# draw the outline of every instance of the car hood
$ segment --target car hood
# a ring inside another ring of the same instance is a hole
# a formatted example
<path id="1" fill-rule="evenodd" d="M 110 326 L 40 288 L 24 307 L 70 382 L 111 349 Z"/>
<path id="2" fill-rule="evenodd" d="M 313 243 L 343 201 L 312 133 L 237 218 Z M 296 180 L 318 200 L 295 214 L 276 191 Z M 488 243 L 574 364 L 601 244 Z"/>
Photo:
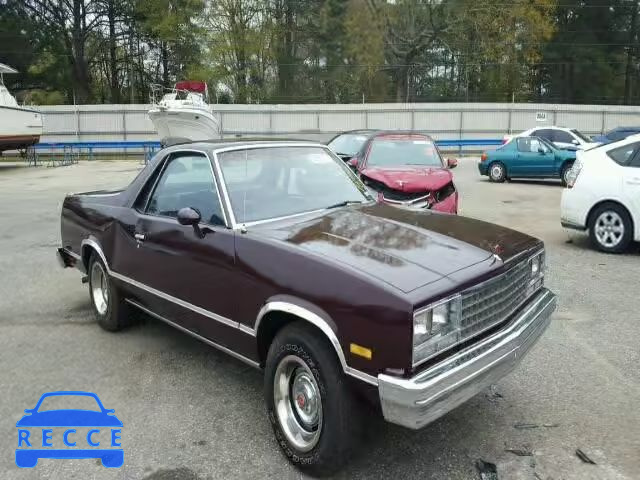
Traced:
<path id="1" fill-rule="evenodd" d="M 105 427 L 109 427 L 122 426 L 122 422 L 115 416 L 100 412 L 84 410 L 52 410 L 48 411 L 34 413 L 23 416 L 16 424 L 17 427 L 64 427 L 71 426 L 82 427 L 86 426 Z"/>
<path id="2" fill-rule="evenodd" d="M 365 177 L 383 183 L 388 187 L 396 190 L 408 192 L 437 190 L 441 188 L 452 180 L 452 175 L 451 171 L 443 167 L 434 167 L 416 166 L 406 165 L 408 166 L 388 167 L 372 167 L 363 169 L 360 173 Z"/>
<path id="3" fill-rule="evenodd" d="M 378 279 L 406 293 L 498 255 L 500 262 L 505 262 L 522 252 L 542 244 L 539 240 L 517 231 L 473 219 L 423 210 L 419 211 L 395 207 L 384 204 L 376 204 L 332 210 L 308 220 L 281 222 L 256 226 L 266 236 L 291 244 L 329 259 L 342 266 L 347 266 Z"/>

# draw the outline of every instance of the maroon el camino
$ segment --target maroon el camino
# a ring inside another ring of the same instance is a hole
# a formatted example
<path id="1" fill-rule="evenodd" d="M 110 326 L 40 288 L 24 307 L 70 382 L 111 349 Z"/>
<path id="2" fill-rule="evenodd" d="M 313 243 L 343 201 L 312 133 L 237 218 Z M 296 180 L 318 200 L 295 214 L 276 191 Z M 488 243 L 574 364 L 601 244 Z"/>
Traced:
<path id="1" fill-rule="evenodd" d="M 443 159 L 433 139 L 429 136 L 415 131 L 391 131 L 362 130 L 343 133 L 335 137 L 327 145 L 350 165 L 380 202 L 412 208 L 427 209 L 456 214 L 458 210 L 458 193 L 454 184 L 451 169 L 457 167 L 457 159 Z"/>
<path id="2" fill-rule="evenodd" d="M 99 325 L 112 332 L 128 325 L 132 308 L 139 309 L 265 372 L 266 410 L 282 452 L 297 466 L 310 474 L 325 474 L 339 468 L 349 457 L 351 447 L 357 445 L 362 401 L 371 402 L 386 420 L 413 429 L 421 428 L 467 400 L 511 371 L 547 327 L 556 304 L 555 295 L 543 286 L 545 253 L 542 242 L 528 235 L 480 221 L 432 211 L 398 208 L 375 201 L 357 176 L 325 146 L 311 142 L 270 141 L 177 144 L 161 151 L 124 190 L 91 192 L 66 196 L 62 209 L 60 261 L 64 267 L 75 267 L 87 274 L 91 301 Z"/>

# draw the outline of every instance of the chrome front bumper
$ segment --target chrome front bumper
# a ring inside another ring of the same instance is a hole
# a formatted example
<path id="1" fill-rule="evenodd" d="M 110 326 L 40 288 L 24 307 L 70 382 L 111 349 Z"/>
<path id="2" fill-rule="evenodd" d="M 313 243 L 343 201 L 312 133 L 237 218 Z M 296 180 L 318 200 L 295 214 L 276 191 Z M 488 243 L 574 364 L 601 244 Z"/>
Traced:
<path id="1" fill-rule="evenodd" d="M 556 296 L 547 289 L 542 289 L 516 313 L 515 317 L 507 326 L 486 339 L 463 350 L 409 379 L 404 379 L 382 374 L 378 376 L 378 385 L 383 414 L 386 420 L 412 429 L 421 428 L 463 403 L 503 377 L 513 369 L 546 329 L 556 305 Z"/>

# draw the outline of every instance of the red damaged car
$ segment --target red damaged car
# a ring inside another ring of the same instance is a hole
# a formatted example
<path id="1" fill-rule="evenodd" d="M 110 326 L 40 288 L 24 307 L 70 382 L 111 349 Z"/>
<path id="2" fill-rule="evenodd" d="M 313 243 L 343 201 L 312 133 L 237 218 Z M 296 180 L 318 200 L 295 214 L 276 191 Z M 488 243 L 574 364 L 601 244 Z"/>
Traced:
<path id="1" fill-rule="evenodd" d="M 416 208 L 426 208 L 447 213 L 457 214 L 458 208 L 458 194 L 453 181 L 453 176 L 450 170 L 457 165 L 457 161 L 453 159 L 444 160 L 432 138 L 427 135 L 414 132 L 369 132 L 365 137 L 364 132 L 359 132 L 359 138 L 366 138 L 358 150 L 348 160 L 349 165 L 356 170 L 365 184 L 378 195 L 379 200 L 390 204 Z M 338 152 L 342 159 L 346 156 L 344 152 Z M 336 137 L 329 145 L 330 147 L 340 137 Z M 353 135 L 351 131 L 344 135 Z"/>

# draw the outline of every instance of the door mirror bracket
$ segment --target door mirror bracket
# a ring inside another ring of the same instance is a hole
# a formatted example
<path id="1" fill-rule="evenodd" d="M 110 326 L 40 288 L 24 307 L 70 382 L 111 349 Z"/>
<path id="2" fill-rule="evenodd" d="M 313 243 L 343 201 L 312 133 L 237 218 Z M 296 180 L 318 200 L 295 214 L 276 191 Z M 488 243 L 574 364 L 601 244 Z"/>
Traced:
<path id="1" fill-rule="evenodd" d="M 195 209 L 190 207 L 186 207 L 178 210 L 177 217 L 178 223 L 185 226 L 190 225 L 193 227 L 194 232 L 198 238 L 204 238 L 205 234 L 199 225 L 201 221 L 201 214 Z"/>

